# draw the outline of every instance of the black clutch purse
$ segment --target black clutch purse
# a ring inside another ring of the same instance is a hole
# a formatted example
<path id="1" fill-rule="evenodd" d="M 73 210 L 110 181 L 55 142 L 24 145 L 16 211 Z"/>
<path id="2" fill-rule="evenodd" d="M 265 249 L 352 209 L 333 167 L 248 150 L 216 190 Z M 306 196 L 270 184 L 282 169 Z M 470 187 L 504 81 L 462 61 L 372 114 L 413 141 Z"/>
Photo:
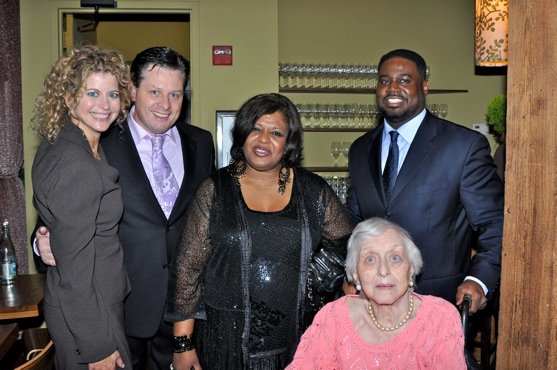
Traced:
<path id="1" fill-rule="evenodd" d="M 308 297 L 312 306 L 319 309 L 326 303 L 335 299 L 342 294 L 342 287 L 345 277 L 344 258 L 337 249 L 323 247 L 313 254 L 308 267 Z"/>

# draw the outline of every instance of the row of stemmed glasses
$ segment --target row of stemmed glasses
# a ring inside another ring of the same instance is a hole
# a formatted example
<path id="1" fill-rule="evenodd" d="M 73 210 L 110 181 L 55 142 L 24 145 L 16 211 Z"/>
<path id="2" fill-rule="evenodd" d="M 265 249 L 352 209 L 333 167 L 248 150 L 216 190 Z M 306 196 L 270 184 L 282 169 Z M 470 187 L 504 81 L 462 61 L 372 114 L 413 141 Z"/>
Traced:
<path id="1" fill-rule="evenodd" d="M 378 67 L 374 65 L 351 63 L 346 64 L 324 63 L 296 62 L 279 62 L 279 87 L 284 88 L 352 88 L 373 89 L 377 87 Z M 429 81 L 431 74 L 431 68 L 427 65 L 426 73 L 426 77 Z"/>
<path id="2" fill-rule="evenodd" d="M 305 128 L 349 128 L 356 129 L 371 128 L 376 126 L 380 114 L 376 104 L 339 103 L 300 103 L 296 105 Z"/>
<path id="3" fill-rule="evenodd" d="M 284 88 L 358 88 L 371 89 L 377 86 L 377 65 L 354 64 L 317 63 L 279 62 L 279 87 Z"/>
<path id="4" fill-rule="evenodd" d="M 333 141 L 331 144 L 331 154 L 332 154 L 334 158 L 334 162 L 333 167 L 337 167 L 339 166 L 338 161 L 338 159 L 341 155 L 345 157 L 345 165 L 348 166 L 348 155 L 350 147 L 352 143 L 347 141 Z"/>
<path id="5" fill-rule="evenodd" d="M 449 112 L 449 108 L 447 103 L 442 103 L 438 104 L 434 103 L 435 104 L 430 104 L 426 105 L 427 109 L 433 114 L 438 117 L 443 119 L 447 116 Z"/>
<path id="6" fill-rule="evenodd" d="M 348 191 L 350 184 L 350 178 L 348 177 L 330 176 L 323 177 L 333 189 L 343 204 L 345 203 Z"/>

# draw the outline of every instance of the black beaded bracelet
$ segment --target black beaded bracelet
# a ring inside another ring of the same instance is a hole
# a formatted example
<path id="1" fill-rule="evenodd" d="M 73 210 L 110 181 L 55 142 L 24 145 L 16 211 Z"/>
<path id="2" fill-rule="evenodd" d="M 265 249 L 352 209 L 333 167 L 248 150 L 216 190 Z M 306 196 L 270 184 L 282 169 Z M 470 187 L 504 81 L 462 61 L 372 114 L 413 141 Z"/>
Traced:
<path id="1" fill-rule="evenodd" d="M 193 350 L 195 347 L 193 340 L 193 332 L 189 337 L 187 336 L 174 336 L 173 341 L 173 352 L 176 353 L 180 353 Z"/>

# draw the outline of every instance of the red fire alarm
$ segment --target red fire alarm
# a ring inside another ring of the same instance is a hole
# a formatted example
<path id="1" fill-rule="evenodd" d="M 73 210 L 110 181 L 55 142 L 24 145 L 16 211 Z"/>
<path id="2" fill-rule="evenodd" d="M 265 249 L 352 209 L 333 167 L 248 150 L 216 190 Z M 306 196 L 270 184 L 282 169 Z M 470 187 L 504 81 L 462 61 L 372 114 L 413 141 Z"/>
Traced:
<path id="1" fill-rule="evenodd" d="M 213 65 L 232 65 L 232 46 L 214 46 L 212 47 L 213 55 Z"/>

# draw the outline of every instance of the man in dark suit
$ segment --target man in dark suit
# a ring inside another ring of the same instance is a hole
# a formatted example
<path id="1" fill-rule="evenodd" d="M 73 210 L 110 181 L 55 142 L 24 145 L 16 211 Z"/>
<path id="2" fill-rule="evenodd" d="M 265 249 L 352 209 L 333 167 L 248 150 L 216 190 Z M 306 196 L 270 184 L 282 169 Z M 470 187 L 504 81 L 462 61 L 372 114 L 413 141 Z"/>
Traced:
<path id="1" fill-rule="evenodd" d="M 101 145 L 109 164 L 118 170 L 124 205 L 124 214 L 120 225 L 119 232 L 132 291 L 125 302 L 125 327 L 135 369 L 144 369 L 147 360 L 150 369 L 169 369 L 172 360 L 173 330 L 171 325 L 163 321 L 168 278 L 167 266 L 172 257 L 174 246 L 177 242 L 187 207 L 198 184 L 214 170 L 214 147 L 212 137 L 208 131 L 177 121 L 180 114 L 189 70 L 189 62 L 171 48 L 155 47 L 140 52 L 131 64 L 132 85 L 130 89 L 134 105 L 131 110 L 124 131 L 114 127 L 101 140 Z M 174 205 L 163 210 L 158 200 L 151 155 L 153 151 L 151 137 L 158 134 L 164 135 L 163 152 L 180 187 Z M 43 261 L 48 264 L 55 264 L 47 241 L 44 237 L 48 232 L 44 229 L 38 229 L 37 242 Z"/>
<path id="2" fill-rule="evenodd" d="M 351 147 L 349 154 L 349 165 L 351 184 L 346 205 L 356 222 L 372 217 L 382 217 L 398 224 L 408 231 L 422 252 L 424 267 L 417 281 L 417 292 L 441 297 L 460 305 L 466 293 L 472 297 L 471 313 L 483 308 L 497 285 L 500 275 L 503 215 L 503 187 L 490 154 L 490 145 L 483 135 L 458 125 L 435 117 L 425 107 L 428 90 L 425 60 L 415 52 L 399 49 L 385 55 L 380 59 L 376 100 L 385 122 L 356 140 Z M 388 181 L 383 180 L 385 166 L 394 172 L 390 193 Z M 387 159 L 390 153 L 399 160 L 389 167 Z M 473 248 L 477 253 L 471 258 Z M 396 129 L 397 135 L 389 134 Z"/>

